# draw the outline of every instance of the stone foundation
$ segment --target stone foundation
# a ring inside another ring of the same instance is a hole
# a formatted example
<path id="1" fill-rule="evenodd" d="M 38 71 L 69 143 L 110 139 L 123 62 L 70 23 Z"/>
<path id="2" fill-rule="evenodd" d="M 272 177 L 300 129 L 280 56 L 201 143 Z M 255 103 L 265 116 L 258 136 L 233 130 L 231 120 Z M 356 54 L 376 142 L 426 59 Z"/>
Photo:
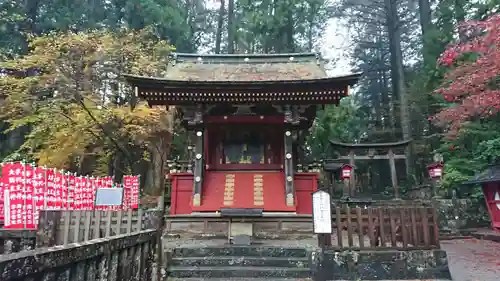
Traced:
<path id="1" fill-rule="evenodd" d="M 253 278 L 250 280 L 310 280 L 311 273 L 309 259 L 309 252 L 304 248 L 275 247 L 265 246 L 198 246 L 191 247 L 187 246 L 174 248 L 171 253 L 170 267 L 168 269 L 168 276 L 172 277 L 176 280 L 184 278 L 200 278 L 200 280 L 211 280 L 211 278 L 218 278 L 215 280 L 240 280 L 240 278 Z"/>
<path id="2" fill-rule="evenodd" d="M 432 279 L 451 280 L 451 275 L 448 266 L 446 252 L 442 250 L 423 250 L 401 251 L 363 251 L 359 252 L 326 250 L 322 252 L 319 250 L 313 253 L 313 268 L 315 281 L 336 280 L 424 280 Z"/>
<path id="3" fill-rule="evenodd" d="M 253 237 L 265 239 L 280 239 L 284 237 L 288 238 L 292 237 L 311 236 L 313 232 L 312 221 L 311 216 L 303 215 L 296 215 L 292 216 L 271 216 L 252 218 L 246 218 L 240 222 L 251 223 L 253 231 Z M 215 216 L 211 217 L 183 216 L 170 216 L 166 218 L 166 227 L 164 231 L 166 236 L 180 236 L 184 238 L 188 237 L 201 239 L 206 238 L 227 238 L 229 234 L 229 218 Z M 237 223 L 241 221 L 237 219 L 232 219 L 232 222 Z"/>

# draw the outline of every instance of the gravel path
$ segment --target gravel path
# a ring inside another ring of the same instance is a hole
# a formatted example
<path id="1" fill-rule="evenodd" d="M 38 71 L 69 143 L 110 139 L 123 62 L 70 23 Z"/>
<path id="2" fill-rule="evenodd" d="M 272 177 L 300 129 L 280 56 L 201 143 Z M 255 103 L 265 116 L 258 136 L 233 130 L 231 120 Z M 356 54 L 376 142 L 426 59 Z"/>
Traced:
<path id="1" fill-rule="evenodd" d="M 443 249 L 447 252 L 450 270 L 454 281 L 500 281 L 500 243 L 485 240 L 471 239 L 466 239 L 464 240 L 457 240 L 443 241 L 441 244 Z"/>

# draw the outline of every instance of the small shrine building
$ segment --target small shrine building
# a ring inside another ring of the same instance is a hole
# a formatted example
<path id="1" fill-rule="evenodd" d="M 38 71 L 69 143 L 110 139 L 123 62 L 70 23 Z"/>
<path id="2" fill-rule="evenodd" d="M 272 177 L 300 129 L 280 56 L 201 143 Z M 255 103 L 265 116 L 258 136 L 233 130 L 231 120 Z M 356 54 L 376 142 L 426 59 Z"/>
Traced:
<path id="1" fill-rule="evenodd" d="M 348 95 L 350 87 L 356 83 L 361 74 L 353 74 L 337 77 L 327 77 L 321 58 L 315 53 L 285 54 L 253 54 L 207 55 L 174 53 L 166 78 L 125 75 L 126 80 L 134 87 L 136 94 L 151 106 L 175 106 L 182 117 L 183 124 L 194 137 L 193 169 L 187 172 L 170 172 L 168 176 L 172 182 L 171 203 L 171 215 L 202 213 L 216 213 L 223 209 L 233 208 L 244 209 L 260 209 L 265 213 L 312 214 L 312 192 L 316 191 L 319 169 L 308 170 L 303 168 L 302 158 L 304 139 L 313 123 L 319 106 L 339 103 L 340 99 Z"/>

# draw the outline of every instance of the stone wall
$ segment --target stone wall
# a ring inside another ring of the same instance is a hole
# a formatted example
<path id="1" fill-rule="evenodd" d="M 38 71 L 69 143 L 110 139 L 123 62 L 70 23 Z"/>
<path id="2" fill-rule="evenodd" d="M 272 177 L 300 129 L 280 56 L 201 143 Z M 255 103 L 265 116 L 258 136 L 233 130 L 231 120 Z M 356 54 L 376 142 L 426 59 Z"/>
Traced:
<path id="1" fill-rule="evenodd" d="M 438 216 L 439 228 L 441 233 L 459 234 L 460 229 L 464 228 L 467 223 L 467 217 L 466 213 L 469 208 L 471 203 L 470 200 L 464 199 L 433 199 L 436 209 Z"/>
<path id="2" fill-rule="evenodd" d="M 485 210 L 478 209 L 477 204 L 473 204 L 472 199 L 432 199 L 435 205 L 437 210 L 440 232 L 443 234 L 459 234 L 465 230 L 468 229 L 483 227 L 489 227 L 489 218 Z"/>
<path id="3" fill-rule="evenodd" d="M 313 252 L 312 259 L 314 281 L 336 280 L 426 280 L 430 279 L 451 280 L 451 276 L 449 271 L 446 253 L 444 250 L 434 250 L 389 251 L 363 251 L 359 252 L 326 250 Z"/>

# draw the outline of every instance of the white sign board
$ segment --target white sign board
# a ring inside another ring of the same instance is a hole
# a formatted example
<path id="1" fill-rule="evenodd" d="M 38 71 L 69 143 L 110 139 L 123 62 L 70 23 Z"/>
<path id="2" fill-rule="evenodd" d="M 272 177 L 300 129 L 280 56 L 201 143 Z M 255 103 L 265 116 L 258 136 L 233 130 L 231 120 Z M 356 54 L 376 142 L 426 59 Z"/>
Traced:
<path id="1" fill-rule="evenodd" d="M 10 217 L 11 219 L 10 210 L 10 201 L 9 190 L 5 189 L 4 192 L 4 225 L 8 226 L 11 224 Z"/>
<path id="2" fill-rule="evenodd" d="M 434 171 L 434 176 L 437 177 L 441 177 L 442 175 L 442 169 L 440 168 L 435 168 Z"/>
<path id="3" fill-rule="evenodd" d="M 123 197 L 123 188 L 99 188 L 96 190 L 95 201 L 95 206 L 118 206 L 122 205 Z"/>
<path id="4" fill-rule="evenodd" d="M 313 207 L 313 221 L 314 233 L 319 234 L 330 234 L 332 231 L 331 212 L 331 208 L 330 195 L 326 192 L 321 190 L 313 193 L 312 203 Z"/>
<path id="5" fill-rule="evenodd" d="M 346 178 L 350 178 L 351 176 L 351 170 L 349 169 L 345 169 L 347 170 L 342 170 L 342 177 Z"/>

